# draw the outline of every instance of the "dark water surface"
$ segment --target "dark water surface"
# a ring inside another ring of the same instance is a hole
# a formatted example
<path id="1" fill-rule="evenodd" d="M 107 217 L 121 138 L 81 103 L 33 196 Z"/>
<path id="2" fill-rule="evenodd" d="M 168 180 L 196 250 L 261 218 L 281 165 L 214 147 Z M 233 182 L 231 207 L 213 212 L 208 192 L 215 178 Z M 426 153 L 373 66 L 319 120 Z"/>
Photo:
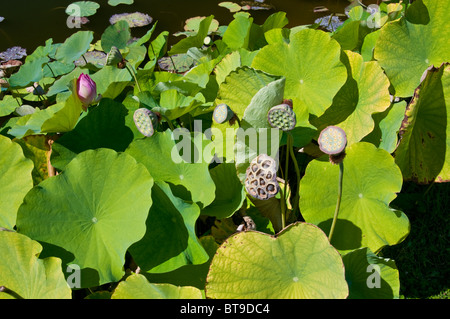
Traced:
<path id="1" fill-rule="evenodd" d="M 138 11 L 149 14 L 157 23 L 157 32 L 166 30 L 172 33 L 183 30 L 184 22 L 189 17 L 214 15 L 221 25 L 228 24 L 233 18 L 233 14 L 228 9 L 217 6 L 222 0 L 135 0 L 133 5 L 119 5 L 114 7 L 107 4 L 107 0 L 97 0 L 100 6 L 95 15 L 89 17 L 90 22 L 79 29 L 69 29 L 66 23 L 68 16 L 65 12 L 66 7 L 76 0 L 0 0 L 0 16 L 6 17 L 4 21 L 0 23 L 0 52 L 12 46 L 20 46 L 26 48 L 28 54 L 32 53 L 37 46 L 44 45 L 47 39 L 53 38 L 53 43 L 63 42 L 70 35 L 80 30 L 93 30 L 95 35 L 95 40 L 99 39 L 109 23 L 110 16 L 117 13 L 132 12 Z M 350 4 L 348 0 L 266 0 L 265 3 L 273 5 L 275 10 L 249 11 L 257 24 L 262 24 L 269 15 L 277 11 L 286 11 L 289 22 L 288 27 L 313 23 L 315 19 L 333 12 L 343 13 L 345 7 Z M 139 28 L 132 28 L 132 36 L 142 36 L 151 26 Z M 318 6 L 326 6 L 330 12 L 320 13 L 314 13 L 313 9 Z"/>

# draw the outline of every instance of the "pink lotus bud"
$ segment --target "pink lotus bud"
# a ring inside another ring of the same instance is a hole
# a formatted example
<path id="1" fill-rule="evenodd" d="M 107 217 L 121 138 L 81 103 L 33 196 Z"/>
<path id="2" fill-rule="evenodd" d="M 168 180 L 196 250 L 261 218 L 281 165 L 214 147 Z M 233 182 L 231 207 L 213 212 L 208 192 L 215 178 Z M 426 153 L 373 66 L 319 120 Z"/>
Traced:
<path id="1" fill-rule="evenodd" d="M 96 83 L 87 75 L 83 73 L 78 77 L 76 88 L 77 95 L 81 102 L 82 102 L 82 106 L 85 111 L 86 111 L 88 106 L 92 103 L 94 103 L 98 101 L 100 96 L 101 95 L 97 96 Z"/>

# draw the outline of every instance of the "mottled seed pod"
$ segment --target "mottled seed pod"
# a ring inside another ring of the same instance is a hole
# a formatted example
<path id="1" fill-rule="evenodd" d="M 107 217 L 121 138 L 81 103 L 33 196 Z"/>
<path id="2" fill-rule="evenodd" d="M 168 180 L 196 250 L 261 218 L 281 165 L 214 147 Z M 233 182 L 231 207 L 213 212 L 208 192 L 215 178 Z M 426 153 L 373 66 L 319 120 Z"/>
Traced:
<path id="1" fill-rule="evenodd" d="M 140 108 L 135 111 L 133 117 L 136 126 L 139 131 L 145 136 L 149 137 L 153 135 L 158 125 L 159 120 L 157 115 L 153 112 L 145 108 Z"/>
<path id="2" fill-rule="evenodd" d="M 261 200 L 265 200 L 275 196 L 279 190 L 279 186 L 276 180 L 277 165 L 274 159 L 266 154 L 261 154 L 252 160 L 249 166 L 246 171 L 245 187 L 248 193 L 253 197 Z"/>
<path id="3" fill-rule="evenodd" d="M 222 103 L 216 106 L 213 113 L 213 118 L 217 123 L 221 124 L 227 121 L 230 121 L 234 116 L 234 114 L 227 104 Z"/>
<path id="4" fill-rule="evenodd" d="M 341 153 L 345 149 L 347 142 L 346 134 L 344 130 L 336 126 L 329 126 L 324 129 L 321 132 L 318 139 L 319 149 L 326 154 L 332 155 Z"/>
<path id="5" fill-rule="evenodd" d="M 284 131 L 290 131 L 295 127 L 296 123 L 296 117 L 295 113 L 292 108 L 289 104 L 285 103 L 278 105 L 271 108 L 268 113 L 268 119 L 269 123 L 272 127 L 277 128 Z"/>
<path id="6" fill-rule="evenodd" d="M 321 132 L 318 139 L 319 149 L 326 154 L 328 154 L 332 163 L 335 164 L 342 162 L 345 156 L 345 149 L 347 142 L 346 134 L 344 130 L 336 126 L 329 126 L 324 129 Z"/>
<path id="7" fill-rule="evenodd" d="M 106 58 L 106 65 L 115 66 L 116 66 L 123 61 L 123 57 L 120 51 L 117 47 L 113 46 L 112 46 Z"/>

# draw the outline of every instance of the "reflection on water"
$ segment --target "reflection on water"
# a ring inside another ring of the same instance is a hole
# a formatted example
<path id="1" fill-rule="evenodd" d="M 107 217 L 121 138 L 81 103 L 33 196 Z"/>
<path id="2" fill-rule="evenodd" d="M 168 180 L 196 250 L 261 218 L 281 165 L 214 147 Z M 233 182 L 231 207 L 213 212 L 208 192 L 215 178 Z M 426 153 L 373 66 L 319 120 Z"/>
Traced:
<path id="1" fill-rule="evenodd" d="M 207 16 L 213 14 L 221 25 L 228 24 L 233 18 L 233 13 L 217 5 L 224 0 L 135 0 L 133 5 L 121 5 L 114 7 L 107 4 L 107 0 L 97 0 L 100 6 L 95 15 L 89 17 L 90 22 L 79 29 L 69 29 L 66 24 L 67 16 L 65 12 L 66 7 L 76 0 L 2 0 L 0 15 L 5 17 L 4 21 L 0 23 L 0 52 L 12 46 L 20 46 L 26 48 L 28 53 L 33 52 L 36 47 L 44 44 L 48 38 L 53 38 L 54 43 L 62 42 L 73 33 L 79 30 L 94 30 L 95 39 L 99 39 L 106 26 L 111 15 L 118 13 L 141 11 L 148 14 L 158 21 L 157 31 L 168 30 L 171 34 L 183 29 L 185 19 L 195 16 Z M 348 0 L 266 0 L 265 2 L 274 6 L 276 10 L 286 12 L 290 23 L 288 27 L 313 23 L 315 19 L 331 12 L 343 12 L 345 7 L 349 4 Z M 255 23 L 261 24 L 274 10 L 250 11 Z M 149 27 L 144 27 L 139 30 L 133 29 L 133 36 L 139 36 L 147 31 Z M 319 6 L 325 6 L 330 12 L 314 13 L 313 9 Z"/>

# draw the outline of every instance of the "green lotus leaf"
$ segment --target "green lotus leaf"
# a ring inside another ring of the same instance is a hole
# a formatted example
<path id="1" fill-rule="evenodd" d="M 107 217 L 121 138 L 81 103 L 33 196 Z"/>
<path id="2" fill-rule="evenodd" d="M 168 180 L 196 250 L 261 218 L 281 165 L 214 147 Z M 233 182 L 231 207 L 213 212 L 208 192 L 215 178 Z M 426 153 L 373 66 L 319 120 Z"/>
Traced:
<path id="1" fill-rule="evenodd" d="M 250 31 L 253 23 L 253 19 L 249 13 L 243 12 L 239 12 L 233 15 L 234 20 L 230 22 L 222 38 L 224 43 L 233 51 L 243 47 L 247 50 L 250 36 Z"/>
<path id="2" fill-rule="evenodd" d="M 252 68 L 244 66 L 245 67 L 239 67 L 235 70 L 231 72 L 225 77 L 225 81 L 219 86 L 218 96 L 215 102 L 218 105 L 223 103 L 228 105 L 238 118 L 242 119 L 246 109 L 252 100 L 256 93 L 272 82 L 281 79 L 281 77 L 273 76 L 261 71 L 256 70 Z M 214 137 L 213 141 L 215 145 L 215 149 L 218 157 L 222 157 L 226 158 L 228 162 L 234 160 L 234 146 L 237 132 L 232 130 L 238 128 L 238 122 L 232 123 L 227 122 L 220 124 L 213 122 L 212 129 Z M 221 135 L 219 135 L 219 130 Z"/>
<path id="3" fill-rule="evenodd" d="M 211 176 L 216 186 L 215 197 L 214 201 L 209 205 L 203 209 L 201 213 L 204 215 L 214 216 L 220 219 L 223 218 L 229 217 L 241 207 L 246 197 L 244 188 L 240 181 L 237 177 L 235 164 L 231 163 L 223 163 L 210 170 Z"/>
<path id="4" fill-rule="evenodd" d="M 13 140 L 21 146 L 25 156 L 33 161 L 34 165 L 32 172 L 33 184 L 34 186 L 38 184 L 45 179 L 49 177 L 49 167 L 48 162 L 51 150 L 49 143 L 49 138 L 45 135 L 32 135 L 19 139 Z"/>
<path id="5" fill-rule="evenodd" d="M 63 63 L 71 63 L 75 61 L 79 58 L 86 52 L 87 52 L 93 39 L 93 31 L 78 31 L 65 40 L 63 44 L 59 46 L 56 52 L 56 59 Z"/>
<path id="6" fill-rule="evenodd" d="M 124 281 L 120 282 L 111 297 L 111 299 L 202 299 L 202 294 L 200 290 L 194 287 L 186 286 L 180 287 L 169 284 L 154 284 L 149 282 L 143 275 L 137 274 L 132 274 Z"/>
<path id="7" fill-rule="evenodd" d="M 131 37 L 130 30 L 128 23 L 123 20 L 121 20 L 116 23 L 106 28 L 101 37 L 101 42 L 102 48 L 104 52 L 109 52 L 112 46 L 116 46 L 119 49 L 126 49 L 127 44 Z"/>
<path id="8" fill-rule="evenodd" d="M 75 13 L 80 17 L 86 17 L 94 15 L 97 11 L 97 9 L 101 7 L 98 3 L 91 1 L 76 1 L 69 5 L 66 9 L 66 14 L 70 15 L 74 12 L 74 8 L 76 8 Z"/>
<path id="9" fill-rule="evenodd" d="M 184 30 L 196 33 L 199 31 L 201 21 L 207 17 L 201 16 L 197 16 L 187 19 L 185 22 Z M 211 23 L 208 30 L 208 33 L 217 31 L 218 27 L 219 27 L 219 23 L 216 19 L 212 19 Z"/>
<path id="10" fill-rule="evenodd" d="M 108 0 L 108 4 L 112 6 L 116 6 L 120 4 L 133 4 L 134 2 L 134 0 Z"/>
<path id="11" fill-rule="evenodd" d="M 232 2 L 231 2 L 225 1 L 227 2 L 220 2 L 218 5 L 218 6 L 223 7 L 227 9 L 231 12 L 237 12 L 241 10 L 242 9 L 240 5 L 236 3 Z"/>
<path id="12" fill-rule="evenodd" d="M 146 222 L 147 228 L 146 233 L 142 239 L 131 246 L 129 250 L 134 260 L 141 270 L 152 273 L 165 273 L 190 264 L 201 264 L 206 262 L 209 257 L 198 240 L 195 233 L 195 223 L 200 214 L 200 210 L 197 204 L 193 203 L 189 203 L 175 196 L 167 183 L 157 182 L 152 191 L 152 201 L 158 205 L 153 205 L 150 211 Z"/>
<path id="13" fill-rule="evenodd" d="M 194 202 L 200 202 L 205 206 L 210 204 L 214 200 L 215 194 L 215 185 L 209 173 L 208 168 L 209 161 L 187 162 L 179 154 L 178 146 L 185 146 L 187 148 L 182 150 L 196 152 L 189 149 L 192 145 L 190 136 L 182 136 L 181 142 L 175 143 L 175 138 L 172 131 L 168 130 L 164 132 L 156 132 L 151 138 L 139 139 L 132 142 L 125 152 L 136 158 L 137 161 L 144 164 L 155 180 L 159 182 L 168 182 L 175 185 L 180 185 L 185 187 L 189 191 Z"/>
<path id="14" fill-rule="evenodd" d="M 7 231 L 0 231 L 0 253 L 2 257 L 0 260 L 0 279 L 1 285 L 7 288 L 10 293 L 4 292 L 0 292 L 0 299 L 12 299 L 16 298 L 35 299 L 71 299 L 72 292 L 64 277 L 61 267 L 61 259 L 54 257 L 50 257 L 42 259 L 38 258 L 42 250 L 42 246 L 37 242 L 21 234 Z"/>
<path id="15" fill-rule="evenodd" d="M 0 102 L 0 117 L 6 116 L 14 112 L 18 106 L 18 102 L 17 101 L 13 96 L 9 95 L 5 95 L 1 101 Z"/>
<path id="16" fill-rule="evenodd" d="M 25 157 L 21 148 L 18 144 L 13 142 L 8 138 L 0 135 L 0 165 L 0 191 L 2 199 L 0 202 L 0 227 L 12 229 L 16 223 L 17 210 L 22 203 L 23 199 L 27 193 L 33 186 L 33 182 L 31 173 L 33 169 L 33 162 Z"/>
<path id="17" fill-rule="evenodd" d="M 93 109 L 77 123 L 76 127 L 72 131 L 68 132 L 55 141 L 52 147 L 53 148 L 51 160 L 53 166 L 61 170 L 78 154 L 89 149 L 106 148 L 112 149 L 118 152 L 122 152 L 126 149 L 133 139 L 133 132 L 125 123 L 125 119 L 129 111 L 120 103 L 109 99 L 102 99 L 97 107 Z"/>
<path id="18" fill-rule="evenodd" d="M 349 51 L 345 51 L 344 63 L 347 67 L 349 71 L 347 81 L 334 98 L 331 107 L 327 109 L 323 115 L 317 119 L 310 122 L 320 131 L 329 125 L 336 125 L 342 128 L 346 132 L 348 145 L 358 142 L 367 135 L 374 129 L 375 125 L 372 114 L 385 111 L 390 105 L 389 85 L 389 81 L 376 61 L 364 62 L 360 54 Z"/>
<path id="19" fill-rule="evenodd" d="M 326 236 L 318 227 L 305 223 L 296 223 L 289 226 L 276 236 L 272 236 L 254 231 L 241 232 L 227 239 L 219 248 L 211 264 L 207 279 L 206 292 L 207 298 L 225 299 L 261 299 L 332 298 L 346 298 L 348 294 L 348 287 L 345 280 L 343 262 L 338 252 L 330 245 Z"/>
<path id="20" fill-rule="evenodd" d="M 113 99 L 117 97 L 133 79 L 130 73 L 127 69 L 120 69 L 114 66 L 106 66 L 91 76 L 92 80 L 96 82 L 97 88 L 97 93 L 102 95 L 103 98 L 109 98 Z"/>
<path id="21" fill-rule="evenodd" d="M 198 32 L 194 35 L 186 38 L 179 41 L 174 45 L 171 48 L 168 53 L 170 55 L 185 53 L 192 47 L 197 47 L 199 48 L 203 46 L 205 38 L 208 34 L 209 29 L 214 17 L 215 16 L 211 15 L 201 20 L 199 25 Z"/>
<path id="22" fill-rule="evenodd" d="M 207 275 L 211 261 L 219 245 L 213 236 L 209 235 L 198 238 L 209 257 L 208 261 L 201 264 L 188 264 L 169 272 L 161 273 L 143 273 L 149 281 L 153 283 L 167 283 L 179 286 L 192 286 L 202 290 L 204 290 Z"/>
<path id="23" fill-rule="evenodd" d="M 403 120 L 405 115 L 406 103 L 405 101 L 402 101 L 398 103 L 393 103 L 386 111 L 379 113 L 373 115 L 373 119 L 375 123 L 375 128 L 370 134 L 365 137 L 362 141 L 370 142 L 380 148 L 384 149 L 390 153 L 394 152 L 398 145 L 398 134 L 400 130 L 401 126 Z"/>
<path id="24" fill-rule="evenodd" d="M 33 239 L 52 245 L 48 248 L 49 254 L 61 255 L 61 249 L 65 250 L 64 262 L 78 265 L 83 270 L 97 273 L 97 285 L 120 280 L 124 274 L 123 265 L 125 261 L 125 254 L 130 245 L 140 240 L 145 233 L 145 221 L 152 203 L 151 194 L 153 179 L 143 165 L 137 163 L 132 157 L 125 153 L 119 154 L 109 149 L 97 149 L 81 153 L 69 163 L 61 174 L 42 182 L 28 193 L 18 213 L 17 222 L 18 231 Z M 82 275 L 81 286 L 91 287 L 96 284 L 92 279 L 84 280 Z M 67 194 L 72 194 L 72 198 L 68 201 Z M 65 260 L 70 253 L 72 260 Z"/>
<path id="25" fill-rule="evenodd" d="M 23 116 L 12 126 L 8 133 L 19 138 L 30 135 L 40 133 L 45 133 L 68 132 L 74 128 L 79 118 L 82 111 L 81 102 L 75 94 L 71 94 L 68 92 L 69 96 L 64 100 L 58 102 L 44 109 L 35 111 L 34 113 Z"/>
<path id="26" fill-rule="evenodd" d="M 335 95 L 344 84 L 347 78 L 346 68 L 340 60 L 341 49 L 338 43 L 330 38 L 329 34 L 319 30 L 305 29 L 291 35 L 289 44 L 282 42 L 272 43 L 262 48 L 253 60 L 252 67 L 259 69 L 271 74 L 286 77 L 285 98 L 293 100 L 293 107 L 297 117 L 298 126 L 309 126 L 308 117 L 310 113 L 317 116 L 321 116 L 331 104 Z"/>
<path id="27" fill-rule="evenodd" d="M 178 92 L 176 89 L 169 89 L 161 92 L 160 99 L 160 107 L 155 107 L 154 110 L 161 113 L 166 116 L 170 120 L 174 120 L 187 113 L 188 113 L 204 103 L 205 103 L 205 99 L 202 93 L 198 93 L 193 96 L 187 96 Z"/>
<path id="28" fill-rule="evenodd" d="M 408 106 L 405 114 L 406 116 L 401 128 L 401 140 L 395 155 L 395 159 L 402 171 L 405 180 L 411 180 L 421 183 L 428 183 L 434 181 L 441 182 L 450 181 L 450 130 L 449 126 L 450 120 L 450 65 L 447 63 L 438 68 L 430 68 L 427 73 L 423 81 L 416 90 L 413 98 Z"/>
<path id="29" fill-rule="evenodd" d="M 345 267 L 345 275 L 349 288 L 349 299 L 386 299 L 399 298 L 399 292 L 400 286 L 398 270 L 394 261 L 390 259 L 379 257 L 365 247 L 350 252 L 343 256 L 343 260 Z"/>
<path id="30" fill-rule="evenodd" d="M 79 76 L 84 72 L 83 69 L 77 67 L 77 68 L 73 69 L 70 73 L 64 75 L 57 79 L 50 88 L 47 93 L 47 96 L 52 96 L 62 92 L 66 92 L 70 90 L 69 89 L 71 83 L 74 79 L 78 79 Z"/>
<path id="31" fill-rule="evenodd" d="M 37 58 L 28 63 L 24 63 L 20 68 L 18 72 L 13 74 L 9 79 L 9 83 L 11 87 L 23 87 L 27 86 L 31 83 L 40 81 L 44 75 L 43 74 L 43 65 L 49 61 L 49 57 L 40 57 L 42 58 Z"/>
<path id="32" fill-rule="evenodd" d="M 344 167 L 342 193 L 340 208 L 331 243 L 339 250 L 343 252 L 363 247 L 367 247 L 375 252 L 386 245 L 393 245 L 402 241 L 409 234 L 409 220 L 403 212 L 395 210 L 389 207 L 389 203 L 396 197 L 396 193 L 400 192 L 403 180 L 400 170 L 389 153 L 382 149 L 377 149 L 374 145 L 364 142 L 358 142 L 345 149 L 347 154 L 343 162 Z M 301 191 L 300 202 L 301 213 L 307 222 L 317 225 L 327 233 L 329 232 L 337 201 L 339 178 L 339 166 L 326 161 L 314 160 L 306 168 L 305 176 L 301 179 L 300 186 Z"/>
<path id="33" fill-rule="evenodd" d="M 448 22 L 450 18 L 450 14 L 448 10 L 448 1 L 443 1 L 423 0 L 413 4 L 410 6 L 420 6 L 420 16 L 425 17 L 430 17 L 428 22 L 421 24 L 413 24 L 404 17 L 399 20 L 386 24 L 381 30 L 375 47 L 374 56 L 386 73 L 395 89 L 395 95 L 401 97 L 408 97 L 413 95 L 414 91 L 418 86 L 422 75 L 427 68 L 432 65 L 438 67 L 444 62 L 450 61 L 450 30 L 448 27 Z"/>

